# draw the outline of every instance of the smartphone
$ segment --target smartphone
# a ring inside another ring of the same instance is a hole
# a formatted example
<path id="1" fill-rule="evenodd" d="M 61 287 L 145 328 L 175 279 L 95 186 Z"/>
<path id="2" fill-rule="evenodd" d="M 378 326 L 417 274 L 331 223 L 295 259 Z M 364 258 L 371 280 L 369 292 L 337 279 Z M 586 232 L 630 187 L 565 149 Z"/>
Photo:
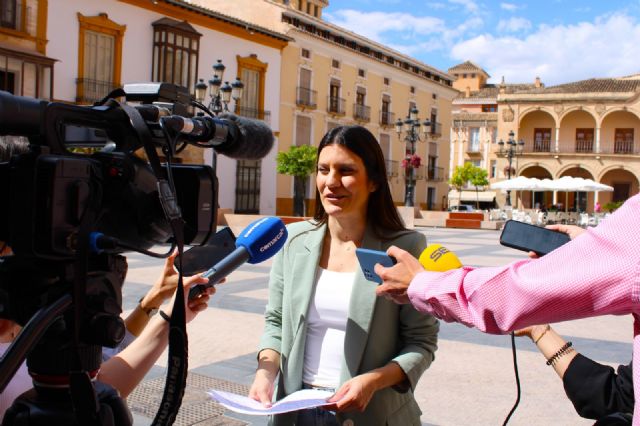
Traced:
<path id="1" fill-rule="evenodd" d="M 377 263 L 379 263 L 386 267 L 392 266 L 396 264 L 396 260 L 382 251 L 360 248 L 356 248 L 356 255 L 360 264 L 361 268 L 366 279 L 380 284 L 382 283 L 382 279 L 374 272 L 374 268 Z"/>
<path id="2" fill-rule="evenodd" d="M 183 268 L 182 272 L 184 276 L 190 276 L 207 270 L 235 250 L 235 236 L 229 227 L 225 227 L 210 237 L 206 245 L 200 246 L 194 246 L 190 248 L 183 253 Z M 174 266 L 180 271 L 178 256 L 174 261 Z"/>
<path id="3" fill-rule="evenodd" d="M 518 221 L 513 220 L 509 220 L 505 222 L 500 238 L 500 244 L 509 247 L 525 251 L 533 251 L 539 256 L 543 256 L 555 249 L 568 242 L 570 238 L 567 234 Z"/>

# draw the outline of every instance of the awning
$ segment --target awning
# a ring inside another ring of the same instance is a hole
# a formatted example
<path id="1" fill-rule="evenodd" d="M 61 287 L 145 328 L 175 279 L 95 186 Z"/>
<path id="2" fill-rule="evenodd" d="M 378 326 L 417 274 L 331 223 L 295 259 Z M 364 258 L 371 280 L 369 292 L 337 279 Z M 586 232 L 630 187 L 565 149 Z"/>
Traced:
<path id="1" fill-rule="evenodd" d="M 471 201 L 490 202 L 494 201 L 496 195 L 496 191 L 478 191 L 476 194 L 476 191 L 471 191 L 463 190 L 460 198 L 457 190 L 451 190 L 448 195 L 449 200 L 456 200 L 460 199 L 463 201 Z"/>

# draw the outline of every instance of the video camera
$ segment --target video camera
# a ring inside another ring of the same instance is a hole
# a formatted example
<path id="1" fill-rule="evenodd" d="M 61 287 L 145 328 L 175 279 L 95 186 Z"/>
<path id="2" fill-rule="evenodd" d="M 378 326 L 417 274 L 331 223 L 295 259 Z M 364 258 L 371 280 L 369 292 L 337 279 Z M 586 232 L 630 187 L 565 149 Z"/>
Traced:
<path id="1" fill-rule="evenodd" d="M 217 117 L 189 114 L 193 105 L 212 115 L 204 106 L 192 100 L 186 88 L 166 83 L 127 84 L 94 106 L 82 106 L 24 98 L 0 91 L 0 134 L 28 137 L 28 150 L 11 156 L 8 162 L 0 163 L 0 199 L 4 200 L 0 214 L 0 241 L 12 249 L 13 255 L 0 259 L 0 317 L 13 320 L 26 327 L 0 363 L 0 393 L 29 351 L 26 361 L 36 389 L 21 407 L 11 407 L 4 420 L 20 422 L 21 415 L 38 425 L 38 416 L 47 424 L 83 424 L 82 414 L 76 416 L 78 396 L 52 396 L 46 388 L 74 369 L 97 373 L 101 362 L 101 346 L 114 347 L 125 337 L 124 323 L 120 317 L 122 302 L 121 290 L 127 267 L 123 252 L 136 251 L 149 254 L 152 246 L 171 244 L 169 251 L 160 257 L 169 256 L 176 243 L 171 221 L 181 217 L 184 224 L 184 244 L 204 245 L 216 229 L 218 183 L 214 169 L 205 165 L 171 164 L 173 156 L 188 145 L 209 147 L 235 158 L 262 158 L 272 148 L 273 136 L 267 125 L 231 115 Z M 113 392 L 97 389 L 100 401 L 116 400 L 108 411 L 118 411 L 123 404 Z M 126 424 L 125 414 L 100 424 Z M 156 148 L 160 148 L 168 162 L 159 164 Z M 63 408 L 51 406 L 51 402 L 63 398 L 66 402 Z"/>

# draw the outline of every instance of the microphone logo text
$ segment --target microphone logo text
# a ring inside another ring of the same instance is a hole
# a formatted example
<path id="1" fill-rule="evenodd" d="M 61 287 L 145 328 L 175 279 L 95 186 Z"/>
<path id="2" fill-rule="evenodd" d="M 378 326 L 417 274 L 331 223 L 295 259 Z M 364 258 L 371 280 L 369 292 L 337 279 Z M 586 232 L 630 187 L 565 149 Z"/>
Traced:
<path id="1" fill-rule="evenodd" d="M 278 234 L 270 241 L 259 249 L 260 252 L 264 252 L 269 249 L 273 246 L 282 238 L 284 234 L 285 228 L 281 228 Z"/>
<path id="2" fill-rule="evenodd" d="M 429 257 L 432 261 L 437 262 L 444 254 L 449 253 L 448 249 L 444 247 L 439 247 L 439 248 L 431 253 Z"/>

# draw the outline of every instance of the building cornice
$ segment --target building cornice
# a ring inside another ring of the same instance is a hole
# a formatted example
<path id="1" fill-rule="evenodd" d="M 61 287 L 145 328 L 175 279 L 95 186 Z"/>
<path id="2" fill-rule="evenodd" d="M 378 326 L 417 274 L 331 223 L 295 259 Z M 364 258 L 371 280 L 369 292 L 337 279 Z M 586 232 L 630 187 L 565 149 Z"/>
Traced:
<path id="1" fill-rule="evenodd" d="M 153 2 L 146 0 L 118 0 L 118 1 L 156 12 L 177 19 L 181 19 L 200 26 L 222 32 L 260 44 L 279 49 L 283 49 L 293 39 L 287 35 L 276 32 L 246 21 L 230 16 L 219 13 L 198 5 L 192 4 L 183 0 L 160 0 Z"/>
<path id="2" fill-rule="evenodd" d="M 283 11 L 283 20 L 291 25 L 294 30 L 314 37 L 323 41 L 359 54 L 424 79 L 454 90 L 451 86 L 454 79 L 448 74 L 428 65 L 345 29 L 327 22 L 290 9 Z"/>

